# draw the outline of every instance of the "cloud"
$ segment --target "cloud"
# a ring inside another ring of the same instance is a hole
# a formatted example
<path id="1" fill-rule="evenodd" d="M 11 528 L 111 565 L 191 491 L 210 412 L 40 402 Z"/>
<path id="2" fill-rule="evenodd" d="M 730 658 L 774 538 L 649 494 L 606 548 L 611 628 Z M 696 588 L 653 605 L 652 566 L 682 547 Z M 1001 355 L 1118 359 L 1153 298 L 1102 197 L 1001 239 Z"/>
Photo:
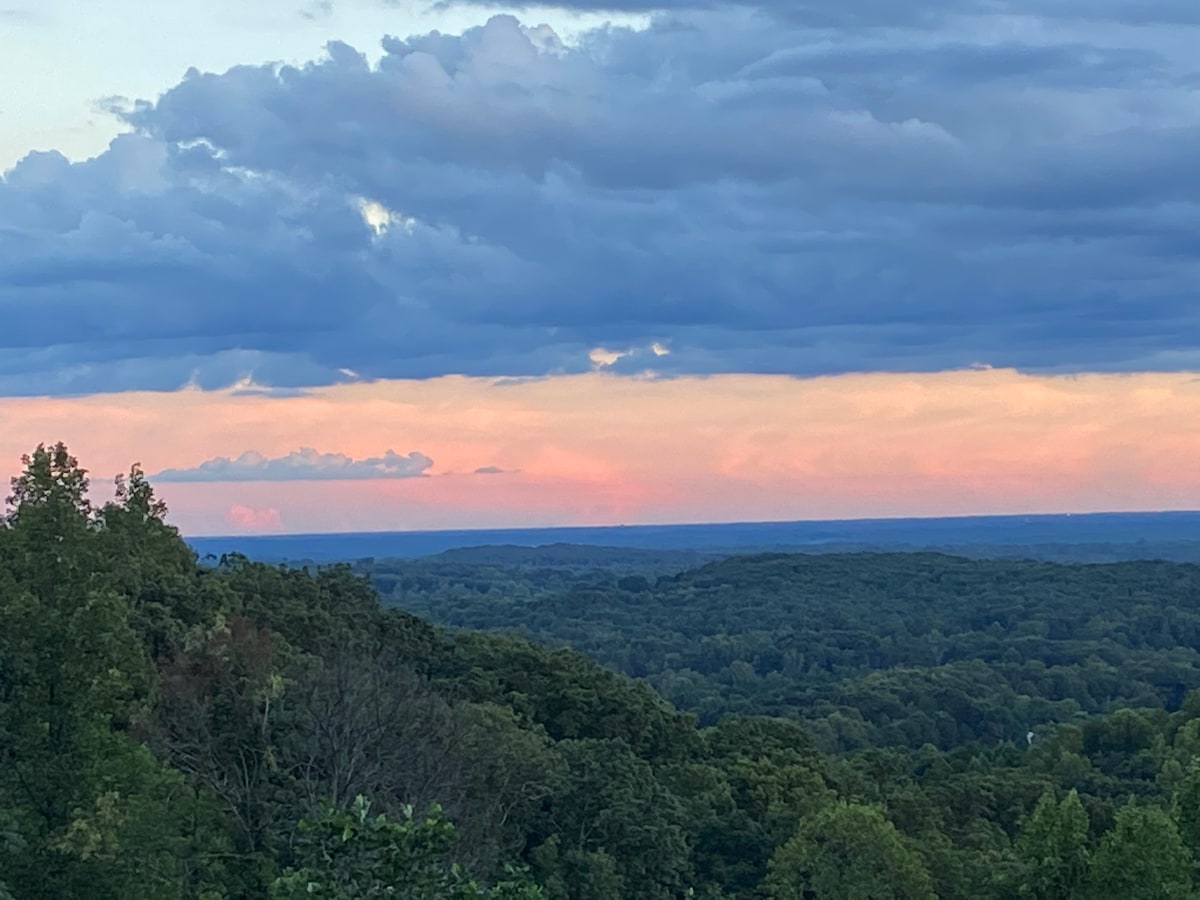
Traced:
<path id="1" fill-rule="evenodd" d="M 280 511 L 275 507 L 257 508 L 239 504 L 232 504 L 226 512 L 225 521 L 229 524 L 243 529 L 258 530 L 272 530 L 282 527 Z"/>
<path id="2" fill-rule="evenodd" d="M 311 0 L 299 10 L 300 17 L 310 20 L 316 20 L 330 17 L 333 13 L 333 5 L 332 0 Z"/>
<path id="3" fill-rule="evenodd" d="M 1190 0 L 916 0 L 900 3 L 889 0 L 555 0 L 554 7 L 575 11 L 635 13 L 673 11 L 679 12 L 733 7 L 766 10 L 792 21 L 816 27 L 874 27 L 896 25 L 932 27 L 954 17 L 984 15 L 1112 22 L 1131 25 L 1200 23 L 1200 9 Z M 436 5 L 442 7 L 469 6 L 514 8 L 514 4 L 493 0 L 444 0 Z M 544 5 L 535 2 L 515 5 L 526 8 Z"/>
<path id="4" fill-rule="evenodd" d="M 595 369 L 609 369 L 616 367 L 620 370 L 633 370 L 640 367 L 647 361 L 653 362 L 655 358 L 668 355 L 671 351 L 663 343 L 655 341 L 647 347 L 635 347 L 622 350 L 613 350 L 602 347 L 597 347 L 589 351 L 588 357 Z"/>
<path id="5" fill-rule="evenodd" d="M 849 2 L 726 6 L 658 14 L 644 30 L 613 27 L 587 32 L 569 47 L 550 32 L 502 15 L 464 34 L 385 38 L 377 66 L 341 42 L 308 66 L 241 66 L 221 74 L 192 72 L 156 100 L 115 105 L 132 128 L 98 158 L 73 164 L 56 153 L 30 153 L 0 184 L 0 394 L 47 394 L 246 383 L 283 392 L 346 380 L 466 375 L 521 377 L 604 369 L 625 374 L 754 372 L 806 375 L 868 370 L 937 371 L 983 364 L 1043 372 L 1200 369 L 1200 317 L 1193 299 L 1200 272 L 1200 92 L 1200 5 L 1169 2 Z"/>
<path id="6" fill-rule="evenodd" d="M 404 456 L 387 449 L 383 456 L 358 460 L 341 453 L 322 453 L 310 448 L 303 448 L 281 457 L 269 458 L 253 450 L 247 451 L 236 457 L 214 457 L 192 468 L 168 468 L 150 477 L 161 482 L 303 481 L 320 480 L 360 480 L 422 477 L 434 461 L 415 450 Z"/>
<path id="7" fill-rule="evenodd" d="M 474 470 L 474 474 L 481 475 L 505 474 L 508 471 L 496 465 L 487 465 L 479 467 Z"/>
<path id="8" fill-rule="evenodd" d="M 19 25 L 35 24 L 44 21 L 44 18 L 38 14 L 35 10 L 21 7 L 4 7 L 0 9 L 0 22 L 5 22 L 10 24 Z"/>

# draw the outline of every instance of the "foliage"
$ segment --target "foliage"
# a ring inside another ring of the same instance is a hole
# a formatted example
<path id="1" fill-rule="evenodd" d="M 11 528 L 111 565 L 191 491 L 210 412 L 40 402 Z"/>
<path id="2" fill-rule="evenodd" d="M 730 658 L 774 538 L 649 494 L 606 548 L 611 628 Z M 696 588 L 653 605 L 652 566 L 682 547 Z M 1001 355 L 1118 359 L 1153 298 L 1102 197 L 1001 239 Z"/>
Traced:
<path id="1" fill-rule="evenodd" d="M 382 604 L 362 565 L 310 569 L 263 565 L 232 554 L 202 566 L 174 528 L 138 466 L 117 482 L 114 499 L 94 504 L 87 474 L 61 444 L 26 456 L 0 527 L 0 898 L 424 897 L 584 900 L 830 897 L 1061 898 L 1194 896 L 1200 823 L 1200 568 L 1156 562 L 1097 567 L 957 559 L 933 554 L 774 555 L 726 559 L 679 571 L 701 559 L 623 551 L 604 559 L 557 546 L 518 566 L 510 549 L 452 554 L 429 563 L 372 563 L 375 581 L 407 609 Z M 524 634 L 441 630 L 415 613 L 450 624 L 523 630 Z"/>
<path id="2" fill-rule="evenodd" d="M 487 898 L 510 900 L 537 900 L 542 894 L 534 885 L 509 880 L 489 888 L 482 888 L 456 863 L 446 861 L 454 846 L 454 826 L 446 820 L 439 806 L 432 805 L 424 816 L 414 816 L 412 806 L 405 806 L 398 821 L 391 821 L 384 815 L 369 816 L 369 802 L 359 794 L 346 812 L 328 807 L 320 817 L 300 821 L 298 855 L 302 865 L 290 868 L 274 881 L 271 896 L 280 899 L 311 897 L 335 900 L 364 897 L 392 897 L 401 900 L 471 900 Z"/>
<path id="3" fill-rule="evenodd" d="M 1190 851 L 1184 846 L 1175 823 L 1161 808 L 1130 803 L 1121 808 L 1116 815 L 1113 829 L 1104 838 L 1097 849 L 1090 873 L 1090 892 L 1092 896 L 1122 897 L 1131 900 L 1164 900 L 1194 896 L 1192 879 L 1193 861 Z"/>
<path id="4" fill-rule="evenodd" d="M 1023 895 L 1051 900 L 1069 900 L 1077 895 L 1087 874 L 1089 861 L 1088 840 L 1089 820 L 1076 790 L 1072 791 L 1059 803 L 1051 790 L 1044 793 L 1031 815 L 1022 827 L 1018 844 L 1018 854 L 1026 866 L 1027 875 L 1020 886 Z"/>
<path id="5" fill-rule="evenodd" d="M 801 900 L 809 896 L 841 900 L 923 900 L 932 896 L 932 882 L 920 856 L 879 809 L 855 803 L 837 802 L 802 820 L 796 834 L 778 849 L 771 861 L 770 873 L 765 882 L 766 893 L 773 900 Z"/>
<path id="6" fill-rule="evenodd" d="M 644 679 L 666 698 L 711 725 L 727 714 L 800 716 L 820 748 L 840 752 L 883 746 L 918 748 L 928 743 L 945 750 L 971 743 L 1025 742 L 1027 734 L 1126 707 L 1178 709 L 1188 691 L 1200 688 L 1200 566 L 1147 561 L 1100 565 L 956 558 L 934 553 L 832 553 L 737 556 L 674 574 L 661 574 L 648 589 L 624 590 L 616 572 L 376 560 L 369 569 L 389 602 L 449 626 L 508 630 L 553 646 L 572 646 L 622 673 Z"/>

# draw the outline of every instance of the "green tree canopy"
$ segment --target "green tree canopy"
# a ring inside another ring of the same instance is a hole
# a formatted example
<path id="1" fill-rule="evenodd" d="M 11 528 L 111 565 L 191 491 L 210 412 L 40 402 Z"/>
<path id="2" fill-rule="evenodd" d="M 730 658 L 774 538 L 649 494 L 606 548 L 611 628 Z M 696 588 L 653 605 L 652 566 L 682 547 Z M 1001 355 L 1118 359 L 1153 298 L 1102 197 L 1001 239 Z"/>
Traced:
<path id="1" fill-rule="evenodd" d="M 1117 812 L 1113 830 L 1105 835 L 1094 856 L 1088 886 L 1092 897 L 1119 897 L 1123 900 L 1170 900 L 1192 896 L 1192 854 L 1184 844 L 1174 820 L 1159 807 L 1128 803 Z"/>
<path id="2" fill-rule="evenodd" d="M 398 819 L 369 814 L 369 802 L 360 794 L 348 811 L 326 810 L 321 815 L 301 822 L 298 846 L 299 865 L 291 867 L 275 880 L 270 895 L 277 900 L 301 900 L 306 897 L 321 900 L 351 900 L 355 898 L 388 897 L 398 900 L 540 900 L 540 889 L 522 880 L 510 877 L 490 887 L 482 886 L 449 858 L 455 843 L 455 829 L 435 804 L 423 816 L 415 816 L 411 807 L 405 807 Z"/>
<path id="3" fill-rule="evenodd" d="M 1018 852 L 1025 869 L 1020 891 L 1023 895 L 1050 900 L 1067 900 L 1076 896 L 1087 875 L 1089 856 L 1089 819 L 1076 791 L 1072 789 L 1060 803 L 1050 789 L 1043 794 L 1033 812 L 1023 824 L 1018 843 Z"/>
<path id="4" fill-rule="evenodd" d="M 775 853 L 763 886 L 765 894 L 773 900 L 801 900 L 813 896 L 826 900 L 931 900 L 933 894 L 931 878 L 920 856 L 878 808 L 840 800 L 804 820 L 793 837 Z"/>

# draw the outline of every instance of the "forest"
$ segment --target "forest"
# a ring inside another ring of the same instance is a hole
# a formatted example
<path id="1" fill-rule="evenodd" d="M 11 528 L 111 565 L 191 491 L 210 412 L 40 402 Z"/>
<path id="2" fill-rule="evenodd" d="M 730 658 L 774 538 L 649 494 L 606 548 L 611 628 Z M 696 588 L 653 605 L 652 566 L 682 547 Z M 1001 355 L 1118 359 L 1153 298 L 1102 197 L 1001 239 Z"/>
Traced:
<path id="1" fill-rule="evenodd" d="M 544 552 L 531 553 L 527 564 L 512 550 L 506 557 L 479 550 L 426 561 L 363 561 L 358 568 L 370 574 L 386 601 L 447 626 L 507 630 L 549 645 L 573 647 L 619 672 L 646 680 L 676 706 L 694 712 L 705 726 L 730 713 L 798 717 L 821 750 L 839 752 L 886 746 L 951 748 L 978 742 L 1019 741 L 1085 715 L 1127 708 L 1178 709 L 1186 693 L 1200 685 L 1200 566 L 1151 561 L 1090 565 L 1004 560 L 974 560 L 929 553 L 777 554 L 737 556 L 656 577 L 648 559 L 622 558 L 617 572 L 587 564 L 591 551 L 580 548 L 553 567 Z M 667 556 L 658 571 L 667 573 L 679 562 Z"/>
<path id="2" fill-rule="evenodd" d="M 507 900 L 809 900 L 813 898 L 1167 898 L 1200 896 L 1200 567 L 1163 561 L 1092 565 L 959 558 L 936 554 L 774 554 L 713 560 L 489 551 L 405 563 L 374 559 L 320 568 L 258 564 L 235 554 L 200 560 L 172 525 L 139 466 L 117 479 L 111 499 L 93 500 L 87 473 L 62 444 L 39 447 L 23 460 L 0 526 L 0 898 L 503 898 Z"/>

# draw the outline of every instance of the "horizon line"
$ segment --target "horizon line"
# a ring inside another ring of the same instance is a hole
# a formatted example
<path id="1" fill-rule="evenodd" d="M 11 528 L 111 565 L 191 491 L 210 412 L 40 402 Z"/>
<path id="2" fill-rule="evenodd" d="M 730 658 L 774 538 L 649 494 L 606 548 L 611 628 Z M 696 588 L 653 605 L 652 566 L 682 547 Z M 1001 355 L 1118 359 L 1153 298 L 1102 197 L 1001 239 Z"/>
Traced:
<path id="1" fill-rule="evenodd" d="M 259 538 L 312 538 L 346 536 L 395 535 L 425 535 L 471 533 L 493 533 L 554 530 L 567 531 L 672 528 L 688 528 L 809 524 L 860 524 L 915 521 L 960 521 L 982 519 L 1016 519 L 1093 518 L 1112 516 L 1200 515 L 1200 509 L 1141 509 L 1137 510 L 1119 510 L 999 513 L 981 513 L 938 515 L 887 516 L 838 518 L 739 520 L 715 520 L 687 522 L 649 522 L 609 524 L 529 525 L 419 529 L 392 529 L 357 531 L 285 532 L 258 532 L 191 534 L 180 533 L 184 540 L 200 539 L 205 540 Z"/>

